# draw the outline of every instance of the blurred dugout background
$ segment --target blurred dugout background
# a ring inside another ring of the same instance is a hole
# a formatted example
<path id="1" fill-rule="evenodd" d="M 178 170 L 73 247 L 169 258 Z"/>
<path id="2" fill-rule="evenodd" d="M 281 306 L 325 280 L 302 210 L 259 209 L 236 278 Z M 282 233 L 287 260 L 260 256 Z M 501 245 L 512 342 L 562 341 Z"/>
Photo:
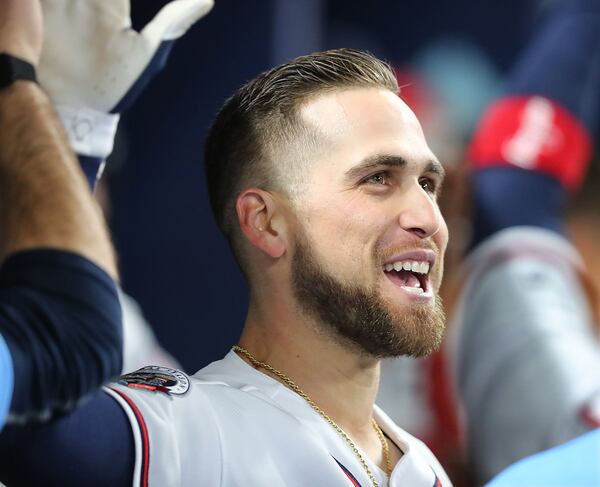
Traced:
<path id="1" fill-rule="evenodd" d="M 139 301 L 160 342 L 191 374 L 209 362 L 222 357 L 239 336 L 246 310 L 246 289 L 224 239 L 219 234 L 211 216 L 205 188 L 202 153 L 205 134 L 217 110 L 234 90 L 263 70 L 298 55 L 333 47 L 352 47 L 366 49 L 391 62 L 398 70 L 401 84 L 408 84 L 403 95 L 423 119 L 431 144 L 441 160 L 449 166 L 461 160 L 464 141 L 485 104 L 499 90 L 499 80 L 526 40 L 541 6 L 537 2 L 513 0 L 476 2 L 464 0 L 419 1 L 295 0 L 217 0 L 214 10 L 175 45 L 167 69 L 153 82 L 121 122 L 116 148 L 107 175 L 112 200 L 110 222 L 120 259 L 124 289 Z M 131 0 L 134 26 L 143 26 L 165 2 L 157 0 Z M 459 247 L 465 235 L 457 219 L 452 241 Z M 446 198 L 453 197 L 451 188 L 446 188 Z"/>

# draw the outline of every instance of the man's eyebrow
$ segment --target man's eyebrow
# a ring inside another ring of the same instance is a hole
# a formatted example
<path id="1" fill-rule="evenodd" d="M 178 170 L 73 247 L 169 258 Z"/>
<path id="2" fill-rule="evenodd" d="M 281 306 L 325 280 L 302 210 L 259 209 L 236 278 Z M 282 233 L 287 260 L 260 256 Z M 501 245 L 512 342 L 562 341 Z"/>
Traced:
<path id="1" fill-rule="evenodd" d="M 403 157 L 395 155 L 376 155 L 367 158 L 351 168 L 346 172 L 345 177 L 348 180 L 353 180 L 358 177 L 359 177 L 373 169 L 384 167 L 405 167 L 408 163 Z M 441 163 L 434 159 L 433 159 L 428 162 L 425 168 L 424 172 L 429 173 L 436 173 L 442 180 L 445 176 L 445 172 L 446 172 Z"/>
<path id="2" fill-rule="evenodd" d="M 399 156 L 387 155 L 377 155 L 368 157 L 345 172 L 345 179 L 352 180 L 363 175 L 370 170 L 383 167 L 402 167 L 407 165 L 407 161 L 403 158 Z"/>
<path id="3" fill-rule="evenodd" d="M 438 174 L 437 175 L 442 179 L 444 179 L 446 172 L 444 168 L 440 162 L 436 160 L 431 160 L 427 166 L 425 170 L 425 172 Z"/>

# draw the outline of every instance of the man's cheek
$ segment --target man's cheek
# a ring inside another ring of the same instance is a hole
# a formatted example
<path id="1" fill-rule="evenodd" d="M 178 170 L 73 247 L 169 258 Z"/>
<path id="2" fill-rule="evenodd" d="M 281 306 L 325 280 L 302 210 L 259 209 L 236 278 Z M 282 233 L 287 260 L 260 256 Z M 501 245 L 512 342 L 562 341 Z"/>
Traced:
<path id="1" fill-rule="evenodd" d="M 449 232 L 448 227 L 444 218 L 440 216 L 440 220 L 441 218 L 439 229 L 434 239 L 438 248 L 440 252 L 441 256 L 443 256 L 447 248 L 448 243 L 449 239 Z"/>

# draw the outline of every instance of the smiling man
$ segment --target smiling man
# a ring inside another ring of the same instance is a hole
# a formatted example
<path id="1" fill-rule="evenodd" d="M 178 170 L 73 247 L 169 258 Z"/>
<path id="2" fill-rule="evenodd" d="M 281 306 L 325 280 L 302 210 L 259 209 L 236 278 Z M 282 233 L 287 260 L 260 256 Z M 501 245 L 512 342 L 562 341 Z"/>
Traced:
<path id="1" fill-rule="evenodd" d="M 210 197 L 217 223 L 228 239 L 250 287 L 249 310 L 241 340 L 223 360 L 213 363 L 190 378 L 178 371 L 151 366 L 125 377 L 66 419 L 11 442 L 9 455 L 26 468 L 19 472 L 11 465 L 11 485 L 33 483 L 43 475 L 44 483 L 66 485 L 64 475 L 50 465 L 65 465 L 65 456 L 78 458 L 75 485 L 108 485 L 307 486 L 451 486 L 441 466 L 424 444 L 396 426 L 375 404 L 382 358 L 402 355 L 423 356 L 439 346 L 445 323 L 438 291 L 443 271 L 443 255 L 449 235 L 436 201 L 444 171 L 427 145 L 416 117 L 397 95 L 398 87 L 389 67 L 366 53 L 344 49 L 304 56 L 259 76 L 234 94 L 219 113 L 207 139 L 206 166 Z M 94 446 L 70 433 L 84 424 Z M 31 465 L 42 450 L 45 460 L 33 477 Z M 50 435 L 54 448 L 48 461 L 47 440 Z M 172 380 L 157 385 L 156 376 Z M 15 450 L 15 441 L 28 447 Z"/>
<path id="2" fill-rule="evenodd" d="M 345 49 L 300 58 L 257 78 L 230 99 L 214 125 L 207 147 L 207 170 L 212 204 L 219 225 L 229 238 L 252 290 L 251 310 L 242 342 L 263 341 L 262 333 L 254 332 L 272 321 L 272 327 L 288 330 L 293 326 L 319 342 L 323 331 L 346 352 L 378 358 L 404 354 L 423 355 L 437 347 L 442 336 L 443 318 L 438 293 L 448 232 L 436 202 L 444 171 L 427 146 L 417 118 L 398 96 L 395 78 L 384 64 L 366 54 Z M 246 138 L 236 138 L 236 130 L 247 132 Z"/>

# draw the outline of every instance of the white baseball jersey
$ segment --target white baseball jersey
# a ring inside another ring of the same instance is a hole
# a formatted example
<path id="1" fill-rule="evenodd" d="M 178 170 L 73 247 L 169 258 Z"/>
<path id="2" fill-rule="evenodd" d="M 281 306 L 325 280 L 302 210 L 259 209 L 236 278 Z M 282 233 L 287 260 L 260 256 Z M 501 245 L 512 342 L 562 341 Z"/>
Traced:
<path id="1" fill-rule="evenodd" d="M 191 486 L 256 487 L 275 486 L 298 487 L 371 487 L 371 482 L 356 456 L 345 442 L 302 398 L 282 384 L 250 366 L 231 351 L 225 358 L 209 365 L 190 378 L 173 369 L 147 368 L 124 377 L 120 384 L 111 385 L 107 390 L 119 403 L 129 417 L 136 445 L 134 486 Z M 452 486 L 446 474 L 430 450 L 420 441 L 396 426 L 379 408 L 375 407 L 374 414 L 383 431 L 404 453 L 394 468 L 388 484 L 385 474 L 363 454 L 380 486 L 443 487 Z M 157 388 L 153 393 L 139 388 Z"/>

